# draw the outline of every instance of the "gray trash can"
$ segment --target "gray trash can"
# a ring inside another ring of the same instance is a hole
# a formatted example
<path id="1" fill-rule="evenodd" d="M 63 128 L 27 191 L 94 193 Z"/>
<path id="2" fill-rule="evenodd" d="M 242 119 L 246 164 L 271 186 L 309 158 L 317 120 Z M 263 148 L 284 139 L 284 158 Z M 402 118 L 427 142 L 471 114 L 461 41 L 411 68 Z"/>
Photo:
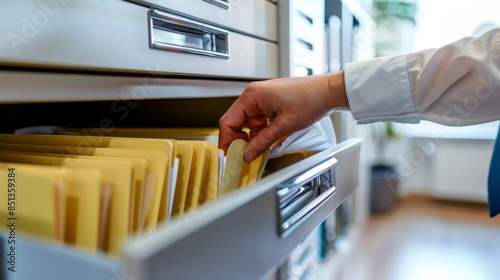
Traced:
<path id="1" fill-rule="evenodd" d="M 375 165 L 371 167 L 370 197 L 370 207 L 371 213 L 384 213 L 390 211 L 393 207 L 396 201 L 397 197 L 397 189 L 399 182 L 399 176 L 397 170 L 395 166 L 387 165 Z"/>

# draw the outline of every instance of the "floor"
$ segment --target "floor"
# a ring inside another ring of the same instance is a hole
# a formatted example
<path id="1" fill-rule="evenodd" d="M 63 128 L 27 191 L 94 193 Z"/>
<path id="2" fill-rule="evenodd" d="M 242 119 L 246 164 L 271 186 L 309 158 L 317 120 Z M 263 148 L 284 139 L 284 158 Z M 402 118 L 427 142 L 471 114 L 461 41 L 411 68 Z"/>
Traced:
<path id="1" fill-rule="evenodd" d="M 396 207 L 388 214 L 373 216 L 362 230 L 347 265 L 341 270 L 335 279 L 346 280 L 495 280 L 500 279 L 500 217 L 489 219 L 486 205 L 450 202 L 414 196 L 399 201 Z"/>

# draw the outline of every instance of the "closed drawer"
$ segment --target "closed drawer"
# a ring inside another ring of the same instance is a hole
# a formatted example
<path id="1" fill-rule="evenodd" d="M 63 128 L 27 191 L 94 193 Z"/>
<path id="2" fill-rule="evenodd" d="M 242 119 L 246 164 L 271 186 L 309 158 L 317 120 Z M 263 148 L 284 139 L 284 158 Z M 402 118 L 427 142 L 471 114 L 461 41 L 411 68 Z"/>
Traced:
<path id="1" fill-rule="evenodd" d="M 358 184 L 358 170 L 361 139 L 350 139 L 331 148 L 285 168 L 263 179 L 253 187 L 230 195 L 215 203 L 205 206 L 198 211 L 188 214 L 153 232 L 130 241 L 125 247 L 125 260 L 111 260 L 102 255 L 92 256 L 75 251 L 70 248 L 41 245 L 34 242 L 22 241 L 16 249 L 19 256 L 18 261 L 27 265 L 18 269 L 22 272 L 8 273 L 5 269 L 0 272 L 5 274 L 3 279 L 117 279 L 139 279 L 143 280 L 164 279 L 260 279 L 291 252 L 299 244 L 331 213 L 351 194 Z M 280 190 L 292 183 L 299 184 L 301 179 L 306 182 L 321 181 L 330 187 L 291 215 L 283 212 Z M 8 244 L 5 240 L 0 243 L 3 257 L 9 253 Z M 5 234 L 0 238 L 4 239 L 9 237 Z"/>
<path id="2" fill-rule="evenodd" d="M 189 76 L 220 77 L 243 79 L 256 79 L 275 78 L 278 74 L 278 49 L 277 44 L 229 31 L 224 41 L 227 45 L 227 58 L 222 58 L 193 53 L 151 48 L 150 9 L 133 3 L 118 0 L 100 1 L 96 0 L 50 1 L 20 1 L 10 0 L 2 3 L 0 33 L 5 34 L 7 39 L 0 41 L 0 65 L 37 67 L 99 71 L 143 73 L 156 73 Z M 51 3 L 49 6 L 42 3 Z"/>
<path id="3" fill-rule="evenodd" d="M 244 0 L 184 0 L 180 1 L 176 0 L 130 0 L 131 2 L 166 10 L 181 14 L 226 28 L 231 30 L 265 39 L 274 42 L 278 42 L 278 13 L 276 4 L 271 3 L 266 0 L 254 0 L 250 1 Z"/>
<path id="4" fill-rule="evenodd" d="M 187 79 L 159 78 L 148 75 L 141 77 L 106 75 L 74 74 L 68 74 L 20 71 L 0 71 L 0 104 L 7 103 L 61 102 L 68 101 L 91 101 L 118 100 L 130 98 L 137 98 L 141 100 L 148 99 L 204 98 L 223 97 L 237 97 L 246 87 L 249 82 L 243 81 L 211 80 L 207 79 Z M 33 113 L 28 110 L 28 114 Z"/>

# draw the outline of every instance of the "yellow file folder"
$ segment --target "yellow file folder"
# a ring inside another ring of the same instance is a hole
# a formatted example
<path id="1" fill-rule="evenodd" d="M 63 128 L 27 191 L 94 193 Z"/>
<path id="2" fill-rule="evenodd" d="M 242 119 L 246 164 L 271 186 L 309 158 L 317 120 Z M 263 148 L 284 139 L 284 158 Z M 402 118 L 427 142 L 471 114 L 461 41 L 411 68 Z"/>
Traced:
<path id="1" fill-rule="evenodd" d="M 121 248 L 122 242 L 126 240 L 129 230 L 129 225 L 130 217 L 129 213 L 131 198 L 133 172 L 132 163 L 123 160 L 103 159 L 97 159 L 90 157 L 67 156 L 63 157 L 55 156 L 51 156 L 31 155 L 19 153 L 10 153 L 1 151 L 0 154 L 0 161 L 9 162 L 36 164 L 62 167 L 63 171 L 81 168 L 96 168 L 102 172 L 102 181 L 112 187 L 112 193 L 109 222 L 110 223 L 109 230 L 106 241 L 106 251 L 117 255 L 121 253 Z"/>
<path id="2" fill-rule="evenodd" d="M 269 155 L 268 151 L 251 163 L 244 162 L 243 157 L 246 141 L 236 139 L 230 147 L 226 159 L 213 141 L 201 140 L 182 140 L 147 138 L 132 138 L 73 135 L 0 135 L 0 168 L 3 161 L 18 166 L 26 166 L 23 172 L 30 172 L 30 176 L 50 181 L 59 195 L 54 197 L 50 202 L 53 208 L 53 233 L 47 233 L 47 229 L 28 229 L 32 233 L 49 240 L 56 240 L 90 252 L 103 251 L 120 256 L 123 243 L 129 235 L 156 228 L 158 223 L 168 223 L 171 218 L 196 209 L 202 204 L 216 200 L 220 196 L 254 184 L 263 174 Z M 211 137 L 216 137 L 214 130 L 206 131 L 202 129 L 154 129 L 148 130 L 138 129 L 131 133 L 125 129 L 120 129 L 118 134 L 141 137 L 152 135 L 170 136 L 182 139 L 197 138 L 204 139 L 204 133 Z M 92 211 L 82 211 L 82 209 L 92 209 Z"/>

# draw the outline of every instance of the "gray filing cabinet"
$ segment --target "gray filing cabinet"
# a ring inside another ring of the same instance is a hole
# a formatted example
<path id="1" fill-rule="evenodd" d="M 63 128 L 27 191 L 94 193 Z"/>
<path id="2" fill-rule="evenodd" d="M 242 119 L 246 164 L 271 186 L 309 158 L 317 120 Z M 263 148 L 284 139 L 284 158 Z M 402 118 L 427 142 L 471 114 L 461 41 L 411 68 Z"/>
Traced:
<path id="1" fill-rule="evenodd" d="M 42 111 L 50 106 L 80 108 L 91 113 L 103 102 L 128 101 L 145 101 L 140 104 L 148 110 L 149 102 L 167 104 L 182 100 L 181 113 L 190 114 L 190 104 L 208 101 L 215 107 L 235 99 L 250 81 L 278 77 L 278 4 L 267 0 L 244 1 L 162 0 L 158 1 L 88 0 L 20 1 L 8 0 L 2 2 L 0 33 L 9 35 L 7 40 L 0 41 L 0 115 L 10 123 L 2 131 L 36 123 L 36 119 L 42 117 L 33 108 Z M 358 185 L 360 139 L 350 139 L 332 148 L 289 166 L 264 178 L 253 187 L 232 194 L 144 235 L 131 237 L 124 246 L 124 257 L 120 259 L 84 253 L 67 246 L 46 244 L 35 240 L 19 238 L 17 250 L 18 271 L 12 274 L 0 266 L 1 279 L 255 279 L 264 278 L 334 210 Z M 313 196 L 284 208 L 280 190 L 305 185 L 317 187 Z M 8 251 L 6 235 L 1 234 L 1 257 L 5 258 Z M 86 115 L 72 116 L 72 120 L 86 124 Z M 51 118 L 56 123 L 72 112 L 61 110 L 61 118 Z"/>

